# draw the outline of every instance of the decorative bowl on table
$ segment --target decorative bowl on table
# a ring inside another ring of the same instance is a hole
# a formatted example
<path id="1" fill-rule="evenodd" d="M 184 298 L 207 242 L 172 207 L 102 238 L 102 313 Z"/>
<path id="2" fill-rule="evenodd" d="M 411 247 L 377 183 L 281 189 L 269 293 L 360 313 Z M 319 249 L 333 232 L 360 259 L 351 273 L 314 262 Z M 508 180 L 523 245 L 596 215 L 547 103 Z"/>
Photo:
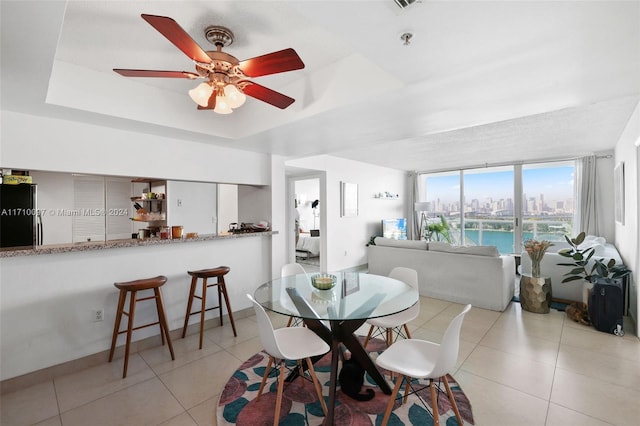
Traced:
<path id="1" fill-rule="evenodd" d="M 336 284 L 337 276 L 330 274 L 316 274 L 311 277 L 311 282 L 313 286 L 317 289 L 322 290 L 328 290 L 334 287 Z"/>

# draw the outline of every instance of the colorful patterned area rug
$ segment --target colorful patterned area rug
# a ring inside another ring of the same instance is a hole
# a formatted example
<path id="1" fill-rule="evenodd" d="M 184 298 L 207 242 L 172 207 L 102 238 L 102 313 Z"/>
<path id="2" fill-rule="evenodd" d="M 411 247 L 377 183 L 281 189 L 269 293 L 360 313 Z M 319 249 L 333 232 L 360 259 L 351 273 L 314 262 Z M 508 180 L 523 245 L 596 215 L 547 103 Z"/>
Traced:
<path id="1" fill-rule="evenodd" d="M 276 372 L 272 371 L 262 395 L 259 400 L 255 400 L 269 356 L 261 351 L 244 362 L 228 381 L 220 397 L 217 409 L 217 425 L 257 426 L 256 425 L 273 425 L 277 387 Z M 297 377 L 294 381 L 285 384 L 279 425 L 323 425 L 324 415 L 311 381 Z M 368 388 L 375 390 L 375 396 L 372 400 L 359 402 L 342 393 L 338 387 L 336 394 L 335 425 L 346 426 L 377 425 L 381 424 L 389 397 L 380 391 L 367 373 L 362 393 Z M 407 403 L 400 405 L 401 399 L 397 400 L 388 425 L 416 425 L 424 426 L 433 425 L 430 391 L 426 388 L 414 394 L 409 395 Z M 470 402 L 458 384 L 452 377 L 448 376 L 450 385 L 465 425 L 474 425 Z M 444 390 L 444 385 L 440 384 L 442 391 L 438 393 L 438 407 L 441 425 L 451 426 L 458 425 L 455 415 Z M 323 397 L 328 400 L 331 356 L 327 354 L 315 364 L 316 373 L 323 386 Z M 374 359 L 384 348 L 384 341 L 374 340 L 369 343 L 370 354 Z M 421 402 L 419 398 L 426 402 L 429 412 Z M 414 384 L 419 389 L 421 385 L 414 380 Z M 381 370 L 388 379 L 388 372 Z"/>

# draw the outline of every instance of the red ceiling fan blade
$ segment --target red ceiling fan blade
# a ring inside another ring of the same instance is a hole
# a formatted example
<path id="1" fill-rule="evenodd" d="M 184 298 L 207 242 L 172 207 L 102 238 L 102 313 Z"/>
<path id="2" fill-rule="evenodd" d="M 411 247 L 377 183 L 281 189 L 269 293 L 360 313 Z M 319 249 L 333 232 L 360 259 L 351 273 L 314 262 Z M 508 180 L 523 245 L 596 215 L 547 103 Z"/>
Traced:
<path id="1" fill-rule="evenodd" d="M 278 73 L 305 68 L 304 64 L 294 49 L 289 48 L 280 51 L 274 52 L 249 59 L 240 62 L 239 67 L 246 76 L 251 77 L 256 77 Z"/>
<path id="2" fill-rule="evenodd" d="M 211 63 L 211 59 L 201 47 L 190 37 L 188 33 L 181 28 L 172 18 L 154 15 L 142 14 L 142 18 L 146 20 L 151 25 L 190 58 L 195 61 L 202 63 Z"/>
<path id="3" fill-rule="evenodd" d="M 200 77 L 199 75 L 194 73 L 183 71 L 170 71 L 148 70 L 120 69 L 112 69 L 117 73 L 124 76 L 129 77 L 148 77 L 171 78 L 179 78 L 196 79 Z"/>
<path id="4" fill-rule="evenodd" d="M 282 109 L 284 109 L 291 105 L 295 100 L 281 93 L 252 82 L 249 82 L 242 90 L 245 94 L 254 98 L 270 104 Z"/>
<path id="5" fill-rule="evenodd" d="M 199 110 L 211 110 L 215 109 L 216 103 L 216 99 L 217 95 L 215 90 L 211 95 L 208 102 L 208 105 L 203 107 L 204 106 L 198 105 L 197 108 Z"/>

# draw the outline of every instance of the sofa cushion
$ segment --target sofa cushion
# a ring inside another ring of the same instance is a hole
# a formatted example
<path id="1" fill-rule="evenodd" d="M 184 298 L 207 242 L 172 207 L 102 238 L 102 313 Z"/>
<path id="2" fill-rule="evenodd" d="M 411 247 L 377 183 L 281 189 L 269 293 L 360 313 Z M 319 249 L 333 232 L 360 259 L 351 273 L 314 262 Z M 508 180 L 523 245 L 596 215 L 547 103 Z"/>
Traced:
<path id="1" fill-rule="evenodd" d="M 428 250 L 432 251 L 436 251 L 459 254 L 464 254 L 484 256 L 493 257 L 499 257 L 500 255 L 498 250 L 496 246 L 452 246 L 451 244 L 444 242 L 431 242 L 428 246 Z"/>
<path id="2" fill-rule="evenodd" d="M 376 237 L 374 241 L 376 246 L 383 246 L 403 248 L 423 250 L 427 250 L 427 242 L 420 240 L 399 240 L 388 238 L 380 237 Z"/>

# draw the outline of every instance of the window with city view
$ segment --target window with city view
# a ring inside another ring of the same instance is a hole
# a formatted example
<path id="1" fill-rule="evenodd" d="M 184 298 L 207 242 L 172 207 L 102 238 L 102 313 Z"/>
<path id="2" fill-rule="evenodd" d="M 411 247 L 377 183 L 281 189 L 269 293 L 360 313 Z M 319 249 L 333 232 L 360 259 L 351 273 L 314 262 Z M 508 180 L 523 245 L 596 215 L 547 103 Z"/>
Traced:
<path id="1" fill-rule="evenodd" d="M 423 225 L 423 237 L 432 240 L 448 241 L 454 244 L 475 245 L 495 245 L 502 254 L 521 252 L 523 241 L 530 238 L 562 241 L 565 234 L 572 234 L 575 162 L 554 162 L 548 163 L 495 167 L 420 175 L 420 188 L 419 201 L 422 207 L 418 213 Z"/>

